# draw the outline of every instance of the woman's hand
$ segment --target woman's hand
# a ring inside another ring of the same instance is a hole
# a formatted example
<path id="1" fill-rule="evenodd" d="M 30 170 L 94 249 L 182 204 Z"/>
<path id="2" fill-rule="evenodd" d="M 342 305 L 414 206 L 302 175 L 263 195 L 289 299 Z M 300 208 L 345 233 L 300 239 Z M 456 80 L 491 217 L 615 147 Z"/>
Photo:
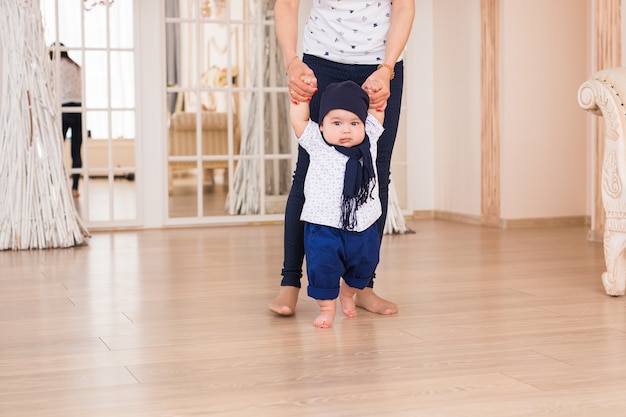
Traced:
<path id="1" fill-rule="evenodd" d="M 385 68 L 380 68 L 372 73 L 363 84 L 362 87 L 368 94 L 370 99 L 370 109 L 373 109 L 377 111 L 384 111 L 387 105 L 387 101 L 390 96 L 390 86 L 389 71 Z"/>
<path id="2" fill-rule="evenodd" d="M 312 96 L 318 91 L 317 84 L 317 80 L 312 70 L 298 58 L 294 58 L 287 66 L 287 75 L 289 92 L 291 100 L 295 103 L 300 102 L 306 102 L 310 101 Z"/>

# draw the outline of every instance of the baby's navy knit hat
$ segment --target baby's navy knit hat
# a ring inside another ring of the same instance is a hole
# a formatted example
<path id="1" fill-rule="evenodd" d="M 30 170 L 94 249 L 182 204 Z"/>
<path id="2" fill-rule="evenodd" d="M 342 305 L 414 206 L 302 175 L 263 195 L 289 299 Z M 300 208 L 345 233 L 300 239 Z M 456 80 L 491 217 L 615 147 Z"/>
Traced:
<path id="1" fill-rule="evenodd" d="M 350 80 L 331 84 L 327 86 L 323 93 L 320 101 L 319 120 L 320 125 L 328 112 L 334 109 L 341 109 L 349 111 L 357 115 L 364 124 L 367 117 L 369 105 L 369 96 L 359 85 Z"/>

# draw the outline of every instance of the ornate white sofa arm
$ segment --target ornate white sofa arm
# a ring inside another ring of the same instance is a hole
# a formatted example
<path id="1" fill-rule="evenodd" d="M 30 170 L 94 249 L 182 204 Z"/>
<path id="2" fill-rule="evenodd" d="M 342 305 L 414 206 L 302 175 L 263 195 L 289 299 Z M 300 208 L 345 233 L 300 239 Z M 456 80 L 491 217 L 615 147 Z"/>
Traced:
<path id="1" fill-rule="evenodd" d="M 626 148 L 625 139 L 626 108 L 624 102 L 626 98 L 626 67 L 598 71 L 579 87 L 578 94 L 578 100 L 580 107 L 594 114 L 604 118 L 605 127 L 604 148 L 602 159 L 601 188 L 602 202 L 606 216 L 603 241 L 605 262 L 607 271 L 602 274 L 602 281 L 606 294 L 613 296 L 620 296 L 625 294 L 626 279 L 626 197 L 622 188 L 626 182 Z"/>

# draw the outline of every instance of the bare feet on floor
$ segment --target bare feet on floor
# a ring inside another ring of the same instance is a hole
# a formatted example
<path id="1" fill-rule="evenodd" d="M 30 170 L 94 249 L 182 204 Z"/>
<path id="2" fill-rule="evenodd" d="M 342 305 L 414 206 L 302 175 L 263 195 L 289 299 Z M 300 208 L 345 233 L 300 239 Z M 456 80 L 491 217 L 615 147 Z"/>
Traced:
<path id="1" fill-rule="evenodd" d="M 72 189 L 72 194 L 73 198 L 78 198 L 80 195 L 79 191 L 76 189 Z"/>
<path id="2" fill-rule="evenodd" d="M 284 316 L 290 316 L 294 314 L 299 292 L 299 288 L 291 286 L 281 286 L 278 294 L 275 299 L 270 302 L 268 306 L 269 310 L 277 314 Z"/>
<path id="3" fill-rule="evenodd" d="M 313 323 L 314 326 L 318 328 L 327 328 L 331 327 L 336 313 L 336 300 L 316 300 L 320 308 L 320 314 L 316 318 Z"/>
<path id="4" fill-rule="evenodd" d="M 354 300 L 354 296 L 356 292 L 356 289 L 342 283 L 340 290 L 339 298 L 342 312 L 349 318 L 353 318 L 357 316 L 356 305 Z"/>
<path id="5" fill-rule="evenodd" d="M 390 315 L 398 313 L 398 306 L 392 302 L 382 298 L 375 294 L 372 288 L 367 287 L 356 292 L 355 301 L 356 306 L 364 309 L 370 312 L 383 315 Z"/>

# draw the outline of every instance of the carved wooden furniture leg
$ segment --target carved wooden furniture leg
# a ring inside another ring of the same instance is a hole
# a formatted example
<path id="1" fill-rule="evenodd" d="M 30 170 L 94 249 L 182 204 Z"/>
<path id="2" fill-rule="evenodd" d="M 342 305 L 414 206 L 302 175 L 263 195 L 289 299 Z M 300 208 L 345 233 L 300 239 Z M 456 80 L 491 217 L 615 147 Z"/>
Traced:
<path id="1" fill-rule="evenodd" d="M 607 229 L 605 230 L 604 245 L 604 254 L 607 271 L 602 274 L 602 281 L 606 294 L 613 296 L 619 296 L 624 295 L 626 284 L 625 276 L 626 272 L 626 252 L 623 250 L 626 249 L 626 235 L 623 230 L 619 232 Z"/>
<path id="2" fill-rule="evenodd" d="M 622 97 L 626 98 L 626 68 L 613 68 L 594 73 L 591 78 L 580 86 L 578 93 L 579 105 L 584 109 L 598 116 L 603 116 L 605 124 L 604 150 L 602 158 L 601 190 L 602 202 L 606 215 L 606 221 L 604 233 L 604 253 L 607 270 L 602 276 L 602 281 L 606 294 L 613 296 L 620 296 L 625 294 L 626 280 L 626 198 L 623 192 L 623 185 L 626 181 L 626 143 L 624 123 L 626 122 L 626 108 Z"/>

